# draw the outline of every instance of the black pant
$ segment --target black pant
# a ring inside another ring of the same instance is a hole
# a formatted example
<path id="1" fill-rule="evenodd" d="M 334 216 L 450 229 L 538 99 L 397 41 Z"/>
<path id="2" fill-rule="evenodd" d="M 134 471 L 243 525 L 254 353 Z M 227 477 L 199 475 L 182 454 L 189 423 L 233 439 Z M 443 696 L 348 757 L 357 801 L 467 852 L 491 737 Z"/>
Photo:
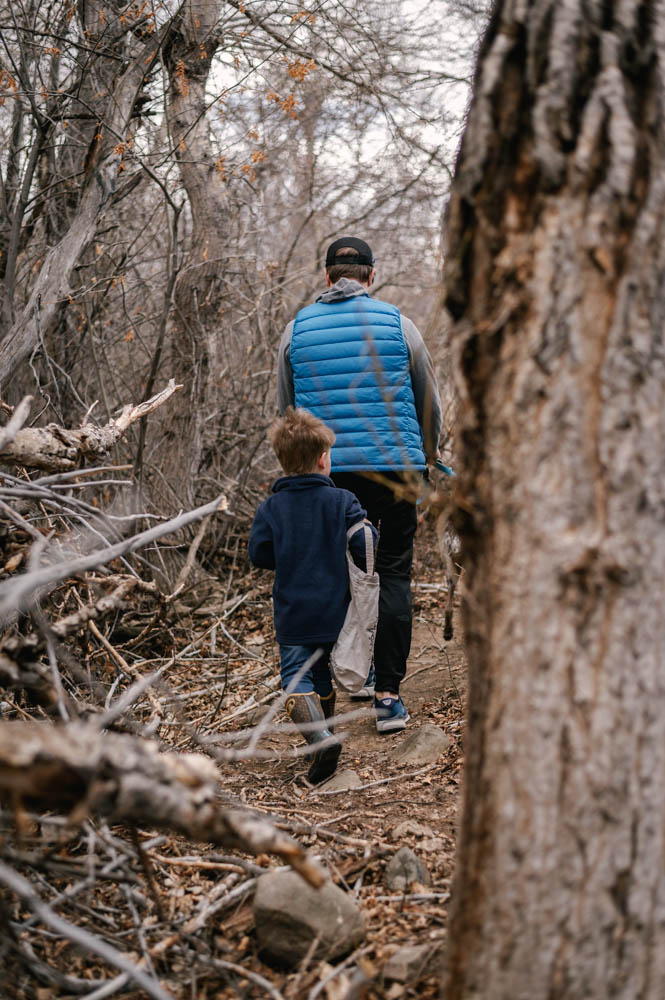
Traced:
<path id="1" fill-rule="evenodd" d="M 379 614 L 374 656 L 376 675 L 376 690 L 398 694 L 401 680 L 405 677 L 407 659 L 410 651 L 412 626 L 411 577 L 414 538 L 417 526 L 416 505 L 405 500 L 397 500 L 389 485 L 372 480 L 360 473 L 333 473 L 332 478 L 336 485 L 355 494 L 372 522 L 380 532 L 376 558 L 376 568 L 380 578 Z M 385 473 L 382 478 L 398 482 L 402 480 L 398 473 Z"/>

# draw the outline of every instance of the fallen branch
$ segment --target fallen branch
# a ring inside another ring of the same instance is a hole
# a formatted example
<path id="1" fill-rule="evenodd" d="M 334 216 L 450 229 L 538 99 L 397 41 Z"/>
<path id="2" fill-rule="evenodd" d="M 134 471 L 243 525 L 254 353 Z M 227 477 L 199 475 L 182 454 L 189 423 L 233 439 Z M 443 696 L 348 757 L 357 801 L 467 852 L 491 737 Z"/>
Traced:
<path id="1" fill-rule="evenodd" d="M 326 881 L 324 872 L 293 839 L 279 831 L 264 817 L 222 807 L 217 798 L 218 770 L 211 760 L 199 754 L 160 753 L 157 744 L 126 735 L 99 731 L 96 726 L 75 722 L 61 728 L 39 722 L 0 721 L 0 792 L 41 809 L 71 810 L 70 821 L 79 823 L 89 814 L 102 816 L 110 821 L 158 827 L 177 831 L 191 838 L 257 854 L 266 853 L 281 857 L 315 887 Z"/>
<path id="2" fill-rule="evenodd" d="M 161 988 L 159 984 L 113 946 L 83 928 L 75 926 L 53 912 L 50 907 L 41 900 L 28 880 L 0 862 L 0 882 L 14 893 L 48 926 L 87 951 L 98 955 L 111 965 L 123 971 L 152 997 L 156 1000 L 172 1000 L 172 995 Z"/>
<path id="3" fill-rule="evenodd" d="M 171 378 L 167 387 L 149 400 L 136 405 L 130 404 L 124 407 L 119 416 L 101 427 L 89 423 L 76 430 L 64 428 L 52 423 L 44 427 L 19 429 L 27 417 L 31 397 L 26 397 L 18 406 L 7 426 L 0 431 L 0 461 L 13 463 L 31 468 L 39 468 L 49 470 L 72 470 L 77 468 L 86 457 L 104 455 L 125 432 L 131 424 L 157 409 L 182 387 Z"/>
<path id="4" fill-rule="evenodd" d="M 70 577 L 105 564 L 136 550 L 165 535 L 180 530 L 193 522 L 215 512 L 226 511 L 228 506 L 225 496 L 221 495 L 211 502 L 107 547 L 93 551 L 87 555 L 73 558 L 69 560 L 62 558 L 57 564 L 36 569 L 5 581 L 0 586 L 0 621 L 5 621 L 15 611 L 25 609 L 31 597 L 42 588 L 57 584 Z"/>
<path id="5" fill-rule="evenodd" d="M 119 607 L 128 595 L 137 585 L 140 581 L 135 577 L 126 577 L 111 594 L 106 595 L 91 603 L 83 606 L 76 612 L 53 623 L 51 627 L 55 635 L 61 639 L 90 622 Z M 157 593 L 157 585 L 151 582 L 150 586 L 153 593 Z"/>

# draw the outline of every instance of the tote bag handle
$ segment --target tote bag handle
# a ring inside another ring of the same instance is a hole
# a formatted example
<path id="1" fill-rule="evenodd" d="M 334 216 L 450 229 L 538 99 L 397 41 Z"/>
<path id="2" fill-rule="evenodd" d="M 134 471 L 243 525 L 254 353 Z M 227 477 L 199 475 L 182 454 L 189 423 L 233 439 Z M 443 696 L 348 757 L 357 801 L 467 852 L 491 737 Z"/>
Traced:
<path id="1" fill-rule="evenodd" d="M 354 533 L 362 529 L 364 530 L 366 569 L 366 574 L 373 575 L 374 571 L 374 549 L 372 533 L 369 525 L 364 521 L 362 522 L 357 522 L 347 530 L 347 547 Z"/>

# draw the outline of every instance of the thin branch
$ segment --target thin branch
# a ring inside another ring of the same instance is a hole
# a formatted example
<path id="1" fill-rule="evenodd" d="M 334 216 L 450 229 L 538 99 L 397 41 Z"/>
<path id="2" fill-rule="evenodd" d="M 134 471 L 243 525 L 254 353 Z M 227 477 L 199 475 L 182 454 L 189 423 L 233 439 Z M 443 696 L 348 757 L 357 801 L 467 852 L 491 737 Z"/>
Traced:
<path id="1" fill-rule="evenodd" d="M 29 414 L 31 404 L 33 397 L 27 394 L 16 407 L 10 420 L 6 426 L 0 430 L 0 454 L 9 445 L 13 442 L 17 434 L 22 427 Z"/>
<path id="2" fill-rule="evenodd" d="M 85 950 L 98 955 L 111 965 L 123 971 L 155 1000 L 173 1000 L 172 994 L 166 992 L 159 984 L 114 947 L 82 928 L 73 925 L 56 914 L 39 898 L 29 881 L 0 861 L 0 882 L 13 892 L 48 926 Z"/>
<path id="3" fill-rule="evenodd" d="M 61 582 L 69 577 L 109 563 L 120 556 L 133 552 L 166 535 L 182 529 L 191 523 L 213 513 L 227 510 L 227 502 L 225 496 L 221 495 L 209 503 L 108 547 L 69 561 L 64 560 L 55 565 L 34 570 L 19 577 L 10 579 L 0 584 L 0 621 L 6 621 L 11 614 L 20 609 L 26 608 L 30 598 L 41 589 Z"/>

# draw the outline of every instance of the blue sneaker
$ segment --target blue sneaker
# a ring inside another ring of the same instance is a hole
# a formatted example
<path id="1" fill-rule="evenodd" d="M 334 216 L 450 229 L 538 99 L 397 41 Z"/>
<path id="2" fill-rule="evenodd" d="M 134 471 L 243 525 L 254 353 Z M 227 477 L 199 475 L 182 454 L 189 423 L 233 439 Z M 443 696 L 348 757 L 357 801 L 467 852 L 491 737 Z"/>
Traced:
<path id="1" fill-rule="evenodd" d="M 356 701 L 369 700 L 375 697 L 375 671 L 374 666 L 371 666 L 364 685 L 357 691 L 349 695 L 351 701 Z"/>
<path id="2" fill-rule="evenodd" d="M 374 702 L 374 706 L 376 713 L 376 728 L 378 733 L 386 733 L 405 729 L 406 725 L 410 717 L 407 710 L 400 697 L 394 698 L 388 697 L 379 700 L 375 698 Z"/>

